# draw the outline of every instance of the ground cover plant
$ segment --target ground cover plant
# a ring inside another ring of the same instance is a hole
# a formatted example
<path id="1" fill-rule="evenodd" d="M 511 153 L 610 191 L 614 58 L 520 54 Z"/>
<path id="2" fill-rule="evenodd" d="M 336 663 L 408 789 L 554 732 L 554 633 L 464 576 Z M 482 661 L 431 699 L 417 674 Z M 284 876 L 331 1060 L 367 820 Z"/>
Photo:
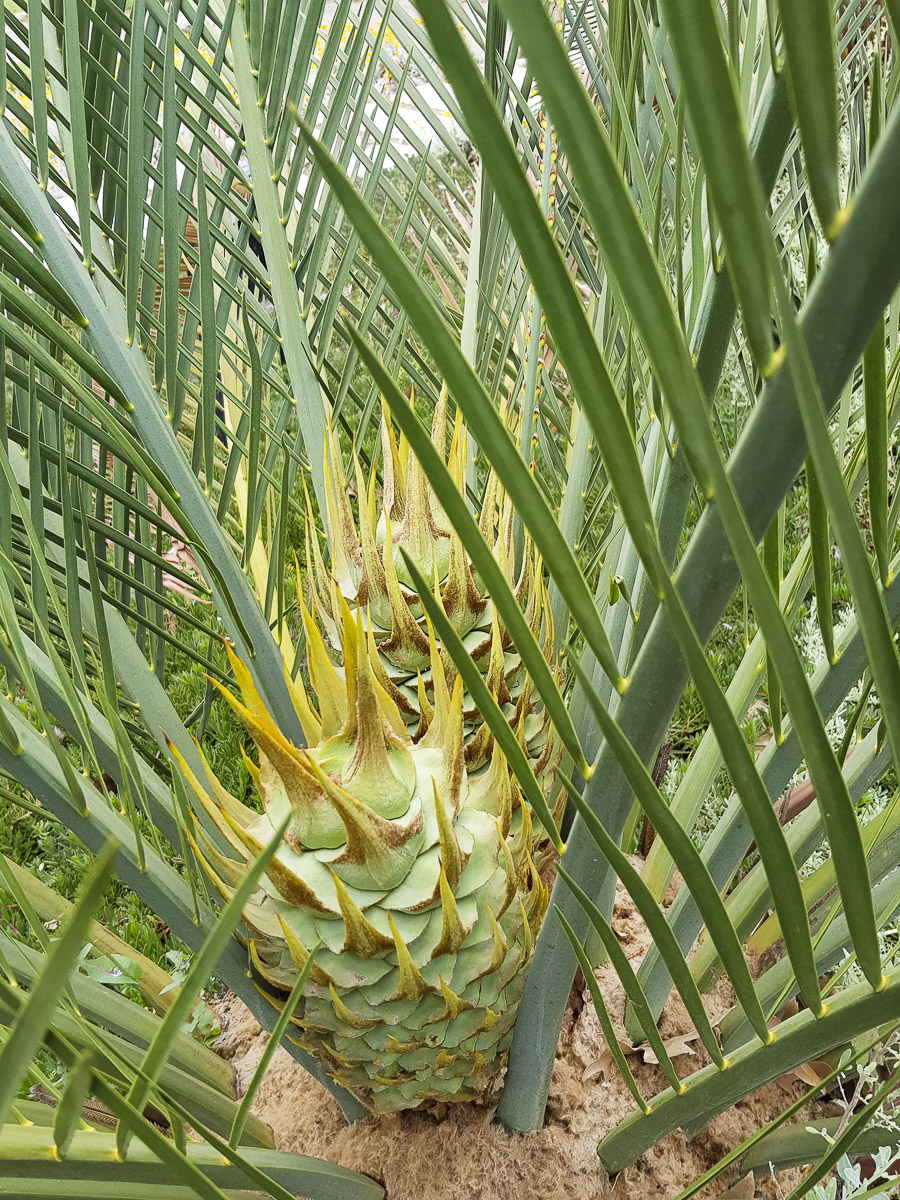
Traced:
<path id="1" fill-rule="evenodd" d="M 0 764 L 4 810 L 60 826 L 51 857 L 73 837 L 94 857 L 73 908 L 21 868 L 38 854 L 9 821 L 0 884 L 13 919 L 0 947 L 0 1162 L 14 1194 L 234 1194 L 377 1196 L 384 1189 L 361 1173 L 271 1150 L 249 1110 L 267 1055 L 242 1102 L 201 1034 L 211 1028 L 201 994 L 214 973 L 334 1097 L 348 1121 L 425 1106 L 489 1103 L 510 1135 L 540 1129 L 570 990 L 578 970 L 635 1109 L 598 1144 L 597 1175 L 622 1171 L 677 1127 L 690 1137 L 769 1080 L 824 1062 L 822 1085 L 862 1078 L 851 1110 L 814 1149 L 802 1123 L 729 1151 L 713 1170 L 817 1161 L 791 1195 L 804 1195 L 851 1153 L 889 1121 L 900 980 L 894 960 L 900 892 L 895 756 L 900 748 L 895 462 L 900 264 L 896 4 L 742 0 L 394 2 L 32 0 L 4 6 L 4 115 L 0 131 L 0 671 Z M 104 934 L 112 873 L 160 923 L 146 940 Z M 705 1064 L 688 1072 L 657 1026 L 674 987 Z M 651 937 L 636 971 L 611 922 L 618 879 Z M 629 1059 L 639 1045 L 660 1064 L 656 1094 L 642 1092 Z M 615 974 L 627 1005 L 612 1014 L 594 971 Z M 58 1104 L 50 1125 L 24 1093 L 37 1080 Z M 107 1106 L 116 1129 L 90 1134 L 86 1097 Z M 731 1009 L 713 1020 L 708 995 L 727 979 Z M 159 931 L 190 958 L 167 960 Z"/>

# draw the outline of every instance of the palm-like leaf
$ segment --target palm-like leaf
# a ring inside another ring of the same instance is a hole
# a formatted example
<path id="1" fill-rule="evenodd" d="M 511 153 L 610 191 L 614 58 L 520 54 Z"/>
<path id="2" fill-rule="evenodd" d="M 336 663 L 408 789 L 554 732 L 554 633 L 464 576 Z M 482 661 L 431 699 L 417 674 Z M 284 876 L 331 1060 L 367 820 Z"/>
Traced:
<path id="1" fill-rule="evenodd" d="M 898 977 L 884 975 L 877 933 L 898 906 L 892 812 L 860 829 L 853 804 L 898 752 L 897 588 L 890 578 L 898 505 L 888 502 L 888 441 L 897 420 L 899 232 L 896 81 L 881 4 L 815 6 L 813 38 L 798 37 L 797 6 L 782 0 L 783 43 L 772 5 L 662 1 L 651 6 L 505 0 L 482 6 L 420 0 L 421 24 L 383 0 L 341 5 L 323 34 L 321 2 L 202 7 L 30 2 L 27 16 L 6 8 L 9 95 L 0 145 L 3 364 L 11 404 L 0 415 L 0 539 L 6 671 L 18 678 L 39 724 L 61 720 L 95 761 L 125 783 L 125 818 L 83 787 L 64 754 L 40 757 L 35 730 L 2 698 L 2 764 L 95 848 L 113 831 L 129 844 L 122 875 L 190 941 L 192 913 L 210 923 L 209 901 L 193 874 L 183 883 L 140 835 L 138 812 L 176 842 L 179 805 L 146 760 L 165 732 L 189 763 L 196 753 L 163 690 L 171 613 L 207 641 L 206 669 L 224 674 L 212 609 L 178 600 L 179 587 L 211 601 L 284 733 L 301 742 L 281 663 L 296 669 L 285 575 L 292 526 L 303 521 L 302 474 L 324 515 L 326 421 L 352 434 L 366 469 L 379 469 L 370 422 L 382 391 L 411 444 L 427 456 L 425 425 L 401 393 L 408 380 L 428 405 L 446 382 L 472 433 L 463 497 L 437 460 L 427 466 L 473 562 L 491 560 L 470 510 L 477 510 L 489 463 L 517 504 L 514 542 L 526 528 L 544 554 L 554 624 L 575 664 L 564 694 L 533 652 L 534 684 L 585 782 L 547 921 L 540 935 L 513 1044 L 499 1116 L 513 1130 L 539 1124 L 575 959 L 607 938 L 616 872 L 652 922 L 676 866 L 686 880 L 637 976 L 624 975 L 630 1032 L 650 1038 L 674 978 L 716 1061 L 607 1138 L 601 1156 L 616 1169 L 677 1123 L 692 1129 L 763 1081 L 888 1019 Z M 670 806 L 647 772 L 689 678 L 710 725 Z M 884 710 L 884 727 L 841 763 L 824 724 L 867 670 Z M 703 648 L 738 585 L 760 627 L 726 693 Z M 811 535 L 782 584 L 779 511 L 805 464 Z M 830 662 L 810 679 L 798 651 L 792 616 L 813 585 Z M 738 1002 L 724 1025 L 729 1066 L 703 1022 L 700 996 L 726 965 Z M 737 792 L 701 854 L 689 840 L 710 783 L 724 764 Z M 771 804 L 805 760 L 819 803 L 785 834 Z M 775 739 L 754 764 L 740 726 L 766 668 Z M 832 529 L 856 610 L 831 656 Z M 783 936 L 786 955 L 754 983 L 739 948 L 770 904 L 776 915 L 754 935 L 761 946 Z M 634 795 L 660 835 L 638 877 L 619 849 L 636 816 Z M 823 1004 L 818 978 L 845 948 L 857 956 L 865 981 Z M 432 107 L 436 99 L 481 152 L 471 197 L 472 168 Z M 794 872 L 827 837 L 832 866 L 802 886 Z M 797 990 L 809 1006 L 769 1038 L 765 1022 Z M 716 395 L 727 355 L 747 404 L 728 408 Z M 515 632 L 517 602 L 498 571 L 491 598 Z M 740 887 L 720 899 L 753 840 L 761 858 Z M 824 71 L 828 104 L 818 109 L 802 85 L 810 70 Z M 853 507 L 864 487 L 872 512 L 872 546 L 863 539 Z M 234 949 L 219 970 L 247 995 Z M 414 127 L 430 126 L 444 154 L 428 152 Z M 817 216 L 832 244 L 816 269 Z M 525 795 L 536 787 L 527 762 L 517 762 Z"/>
<path id="2" fill-rule="evenodd" d="M 606 739 L 585 792 L 585 800 L 600 814 L 614 842 L 619 835 L 630 803 L 628 784 L 636 788 L 638 759 L 656 751 L 673 700 L 662 701 L 659 674 L 652 671 L 673 635 L 700 690 L 724 757 L 736 783 L 746 816 L 759 844 L 764 866 L 780 880 L 775 907 L 783 912 L 782 930 L 794 929 L 787 942 L 795 972 L 805 979 L 807 1000 L 825 1021 L 816 979 L 823 957 L 817 959 L 807 924 L 805 905 L 799 888 L 786 888 L 793 874 L 791 849 L 773 818 L 763 779 L 748 757 L 726 699 L 704 661 L 698 636 L 706 637 L 735 578 L 722 560 L 726 545 L 737 561 L 767 641 L 778 650 L 775 661 L 803 754 L 807 757 L 814 777 L 820 776 L 821 812 L 830 834 L 848 925 L 844 935 L 864 961 L 870 985 L 878 990 L 891 986 L 883 980 L 875 941 L 876 921 L 869 894 L 864 857 L 846 784 L 840 780 L 809 687 L 792 643 L 789 629 L 765 579 L 752 546 L 775 514 L 779 500 L 802 461 L 803 435 L 792 395 L 800 395 L 804 430 L 815 441 L 816 470 L 828 473 L 831 505 L 836 520 L 844 521 L 841 537 L 845 555 L 854 556 L 863 549 L 857 530 L 837 514 L 850 511 L 844 483 L 836 491 L 839 467 L 826 440 L 824 413 L 834 405 L 855 357 L 862 351 L 871 323 L 896 286 L 896 262 L 885 271 L 886 223 L 897 218 L 883 209 L 892 185 L 888 151 L 885 144 L 862 179 L 854 213 L 829 256 L 817 288 L 799 324 L 813 349 L 812 368 L 804 364 L 802 344 L 790 330 L 795 318 L 784 303 L 785 288 L 778 282 L 775 291 L 788 345 L 790 369 L 777 370 L 768 358 L 766 327 L 773 298 L 754 289 L 752 264 L 741 265 L 753 242 L 759 243 L 761 196 L 756 181 L 736 206 L 727 192 L 714 190 L 753 168 L 738 165 L 736 154 L 749 164 L 749 150 L 720 139 L 722 131 L 713 120 L 708 131 L 697 128 L 698 151 L 710 179 L 715 203 L 730 210 L 725 236 L 726 260 L 743 308 L 752 346 L 761 355 L 760 366 L 765 373 L 777 371 L 763 396 L 727 475 L 704 408 L 700 380 L 687 356 L 687 347 L 673 321 L 673 305 L 647 255 L 645 237 L 621 179 L 616 177 L 614 140 L 607 141 L 574 77 L 566 72 L 560 52 L 553 47 L 551 28 L 539 5 L 510 7 L 507 14 L 536 71 L 564 138 L 576 180 L 580 173 L 587 218 L 599 240 L 604 264 L 620 290 L 655 377 L 659 379 L 666 413 L 671 416 L 693 476 L 706 500 L 715 502 L 701 522 L 685 554 L 677 577 L 680 593 L 666 580 L 665 555 L 657 540 L 656 528 L 643 515 L 642 485 L 634 468 L 624 466 L 615 427 L 621 418 L 615 408 L 609 407 L 591 423 L 620 505 L 636 561 L 664 607 L 650 627 L 627 692 L 618 705 L 615 724 L 607 716 L 602 695 L 593 694 L 592 706 Z M 551 332 L 555 335 L 568 376 L 583 401 L 588 420 L 597 398 L 591 395 L 591 380 L 602 379 L 606 371 L 577 313 L 578 307 L 558 268 L 550 237 L 540 223 L 538 207 L 527 197 L 521 173 L 506 145 L 500 124 L 492 117 L 478 80 L 442 6 L 435 1 L 421 6 L 446 72 L 462 97 L 469 128 L 482 149 L 526 263 L 531 266 L 539 294 L 543 284 Z M 571 968 L 571 952 L 551 923 L 541 933 L 537 963 L 530 976 L 529 989 L 537 1004 L 531 1009 L 527 1002 L 519 1023 L 501 1113 L 515 1127 L 524 1128 L 535 1118 L 522 1116 L 523 1110 L 536 1115 L 542 1105 L 541 1090 L 533 1087 L 536 1078 L 546 1085 L 552 1058 L 548 1052 L 555 1041 L 556 1022 L 547 1020 L 547 992 L 552 992 L 560 1013 Z M 673 46 L 682 74 L 693 82 L 684 99 L 690 109 L 712 111 L 741 102 L 711 16 L 702 5 L 691 15 L 693 33 L 702 32 L 702 37 L 680 37 L 686 14 L 672 14 Z M 880 691 L 887 696 L 893 690 L 898 662 L 888 634 L 891 622 L 883 601 L 869 587 L 869 571 L 860 564 L 853 587 L 870 664 L 881 676 Z M 865 313 L 858 310 L 855 337 L 842 345 L 840 355 L 829 354 L 822 344 L 822 335 L 836 315 L 837 286 L 847 287 L 853 274 L 860 294 L 867 293 Z M 596 847 L 588 829 L 575 825 L 566 854 L 567 877 L 588 884 L 595 894 L 601 883 L 596 864 Z M 662 841 L 685 872 L 687 885 L 708 921 L 717 946 L 728 927 L 701 901 L 700 874 L 676 848 L 685 835 L 676 822 L 660 829 Z M 630 1131 L 619 1130 L 602 1149 L 613 1168 L 622 1164 L 634 1148 Z M 765 1044 L 771 1040 L 762 1024 L 758 1050 L 749 1041 L 745 1047 L 750 1072 L 764 1078 Z M 451 367 L 449 345 L 445 351 L 429 316 L 427 325 L 419 314 L 417 321 L 448 375 Z M 853 1000 L 841 1004 L 843 1036 L 853 1036 L 852 1019 L 863 1012 L 865 988 Z M 731 977 L 742 1006 L 751 1012 L 763 987 L 754 988 L 746 974 L 742 984 L 733 971 Z M 867 267 L 859 267 L 876 210 L 886 219 Z M 383 269 L 399 282 L 399 265 L 387 246 L 368 239 Z M 537 537 L 544 517 L 535 492 L 534 505 L 520 504 L 520 513 Z M 784 1029 L 778 1052 L 768 1052 L 772 1074 L 783 1069 L 786 1040 L 804 1041 Z M 695 1103 L 709 1116 L 720 1104 L 710 1099 L 717 1087 L 700 1085 Z M 563 893 L 556 900 L 560 909 L 583 931 L 585 918 Z M 594 641 L 585 629 L 586 640 L 600 651 L 600 664 L 616 683 L 616 668 L 610 670 L 602 637 Z M 783 437 L 789 428 L 793 434 L 786 441 L 762 458 L 762 439 Z M 651 793 L 637 790 L 645 810 L 661 821 L 666 808 L 650 806 Z M 660 1098 L 653 1111 L 680 1108 L 687 1113 L 688 1102 L 673 1099 Z M 342 192 L 355 223 L 364 228 L 362 211 Z M 465 384 L 460 372 L 454 378 L 454 391 L 465 408 Z M 619 769 L 623 770 L 618 816 L 612 800 Z M 595 921 L 606 921 L 602 909 L 610 903 L 607 885 L 600 910 L 592 909 Z M 684 677 L 669 666 L 673 698 Z M 626 644 L 617 671 L 626 671 L 633 648 Z M 491 442 L 489 457 L 497 464 L 502 462 L 500 447 Z M 878 916 L 882 921 L 895 905 L 887 896 Z M 825 397 L 826 410 L 816 414 L 816 389 Z M 576 595 L 558 574 L 555 579 L 563 594 Z M 766 469 L 754 480 L 750 473 L 765 461 Z M 658 1133 L 648 1120 L 644 1127 L 648 1138 Z M 701 1120 L 692 1114 L 675 1118 L 673 1122 Z M 761 112 L 778 108 L 772 95 Z M 701 79 L 720 91 L 718 97 L 700 84 Z M 896 136 L 890 121 L 883 138 Z M 781 268 L 773 266 L 771 278 L 778 280 Z M 475 407 L 467 411 L 470 420 L 478 419 Z M 678 505 L 677 484 L 670 502 Z M 547 984 L 550 979 L 559 979 L 559 988 Z M 553 557 L 548 556 L 548 567 L 554 573 Z M 825 1023 L 818 1025 L 819 1035 L 824 1036 Z M 781 116 L 784 135 L 790 131 Z M 531 1017 L 541 1013 L 537 1027 Z M 858 267 L 850 268 L 851 253 Z M 763 244 L 772 241 L 768 231 Z M 781 406 L 776 413 L 775 396 Z"/>

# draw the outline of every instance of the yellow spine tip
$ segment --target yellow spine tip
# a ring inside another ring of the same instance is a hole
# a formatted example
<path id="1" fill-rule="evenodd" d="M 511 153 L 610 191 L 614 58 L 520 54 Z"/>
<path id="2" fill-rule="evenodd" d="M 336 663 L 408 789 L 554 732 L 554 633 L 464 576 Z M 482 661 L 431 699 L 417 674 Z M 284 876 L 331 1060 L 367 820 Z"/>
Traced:
<path id="1" fill-rule="evenodd" d="M 831 244 L 835 241 L 849 220 L 852 210 L 852 206 L 848 204 L 842 208 L 838 209 L 824 230 L 827 242 Z"/>
<path id="2" fill-rule="evenodd" d="M 618 679 L 615 686 L 618 694 L 622 695 L 627 689 L 630 683 L 630 678 L 626 676 Z"/>
<path id="3" fill-rule="evenodd" d="M 766 1045 L 770 1045 L 774 1043 L 776 1039 L 775 1033 L 770 1029 L 768 1033 L 767 1037 L 764 1043 Z"/>
<path id="4" fill-rule="evenodd" d="M 882 974 L 878 983 L 874 989 L 877 992 L 881 992 L 888 984 L 888 977 Z"/>
<path id="5" fill-rule="evenodd" d="M 776 373 L 784 361 L 785 353 L 783 345 L 773 350 L 768 360 L 761 368 L 761 374 L 764 379 L 768 379 Z"/>
<path id="6" fill-rule="evenodd" d="M 681 1095 L 685 1093 L 685 1088 L 683 1084 L 679 1082 L 675 1091 L 677 1095 Z"/>

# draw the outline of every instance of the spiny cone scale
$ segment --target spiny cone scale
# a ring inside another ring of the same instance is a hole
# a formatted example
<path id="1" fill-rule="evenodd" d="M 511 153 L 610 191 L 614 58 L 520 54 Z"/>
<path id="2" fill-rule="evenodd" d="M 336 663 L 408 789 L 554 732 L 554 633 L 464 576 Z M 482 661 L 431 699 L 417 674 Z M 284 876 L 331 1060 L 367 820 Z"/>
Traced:
<path id="1" fill-rule="evenodd" d="M 295 747 L 272 722 L 242 662 L 230 655 L 241 698 L 221 692 L 254 738 L 260 766 L 245 759 L 261 802 L 261 814 L 227 793 L 203 759 L 206 778 L 200 781 L 173 749 L 202 811 L 192 816 L 188 837 L 198 861 L 225 900 L 289 812 L 289 829 L 242 917 L 250 958 L 264 993 L 280 1008 L 315 946 L 319 949 L 291 1024 L 297 1042 L 321 1060 L 331 1075 L 377 1113 L 396 1111 L 427 1103 L 484 1099 L 503 1065 L 535 939 L 548 899 L 534 859 L 541 841 L 503 755 L 467 707 L 461 678 L 446 667 L 432 629 L 409 602 L 392 549 L 401 544 L 423 556 L 430 538 L 432 560 L 414 559 L 434 577 L 448 616 L 488 645 L 482 655 L 487 682 L 507 712 L 541 782 L 549 787 L 559 753 L 550 723 L 532 705 L 530 686 L 451 534 L 433 535 L 443 517 L 410 455 L 401 473 L 401 453 L 385 425 L 385 510 L 377 520 L 373 492 L 359 489 L 362 532 L 356 533 L 333 443 L 329 445 L 332 575 L 324 637 L 316 621 L 326 610 L 321 591 L 303 611 L 311 696 L 298 678 L 288 681 L 308 748 Z M 539 564 L 531 562 L 520 595 L 537 626 L 549 630 Z M 311 577 L 326 581 L 317 544 L 307 550 Z M 462 431 L 458 422 L 449 461 L 460 479 Z M 407 692 L 398 687 L 392 655 L 407 662 Z M 412 528 L 411 512 L 426 523 L 427 536 Z M 325 639 L 339 646 L 340 668 L 331 658 Z M 506 566 L 503 545 L 509 526 L 498 535 L 498 556 Z M 504 512 L 499 489 L 492 485 L 496 512 Z M 417 702 L 402 708 L 397 693 Z M 370 574 L 359 573 L 359 561 L 369 562 Z M 379 595 L 389 603 L 377 617 Z"/>

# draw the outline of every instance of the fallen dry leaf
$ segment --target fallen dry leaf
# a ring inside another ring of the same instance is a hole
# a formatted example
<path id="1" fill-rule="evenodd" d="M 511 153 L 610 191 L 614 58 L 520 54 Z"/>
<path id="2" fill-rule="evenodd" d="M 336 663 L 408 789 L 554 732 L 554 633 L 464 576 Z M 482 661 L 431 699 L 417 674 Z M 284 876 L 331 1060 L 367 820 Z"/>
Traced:
<path id="1" fill-rule="evenodd" d="M 831 1068 L 825 1063 L 816 1059 L 798 1066 L 779 1077 L 776 1081 L 781 1088 L 787 1092 L 792 1092 L 794 1082 L 798 1080 L 810 1087 L 816 1086 L 831 1073 Z"/>
<path id="2" fill-rule="evenodd" d="M 695 1051 L 690 1044 L 697 1040 L 698 1034 L 693 1033 L 684 1035 L 679 1035 L 663 1040 L 663 1046 L 671 1059 L 686 1055 L 695 1055 Z M 611 1051 L 607 1047 L 600 1057 L 586 1067 L 583 1078 L 586 1083 L 598 1077 L 605 1078 L 609 1076 L 615 1064 Z M 658 1064 L 658 1058 L 647 1041 L 635 1046 L 619 1039 L 618 1046 L 624 1056 L 641 1054 L 643 1063 Z"/>
<path id="3" fill-rule="evenodd" d="M 755 1195 L 755 1183 L 752 1171 L 744 1175 L 741 1179 L 725 1192 L 721 1193 L 719 1200 L 752 1200 Z"/>
<path id="4" fill-rule="evenodd" d="M 696 1052 L 689 1044 L 697 1040 L 698 1035 L 694 1033 L 687 1035 L 678 1035 L 663 1041 L 664 1048 L 671 1059 L 686 1055 L 694 1056 Z M 643 1052 L 643 1062 L 651 1064 L 657 1064 L 659 1060 L 653 1050 L 646 1043 L 635 1049 Z"/>
<path id="5" fill-rule="evenodd" d="M 586 1067 L 583 1078 L 586 1083 L 596 1078 L 608 1078 L 614 1067 L 615 1061 L 611 1052 L 607 1047 L 600 1056 Z M 636 1048 L 627 1042 L 619 1040 L 618 1045 L 623 1055 L 627 1056 L 636 1052 Z"/>

